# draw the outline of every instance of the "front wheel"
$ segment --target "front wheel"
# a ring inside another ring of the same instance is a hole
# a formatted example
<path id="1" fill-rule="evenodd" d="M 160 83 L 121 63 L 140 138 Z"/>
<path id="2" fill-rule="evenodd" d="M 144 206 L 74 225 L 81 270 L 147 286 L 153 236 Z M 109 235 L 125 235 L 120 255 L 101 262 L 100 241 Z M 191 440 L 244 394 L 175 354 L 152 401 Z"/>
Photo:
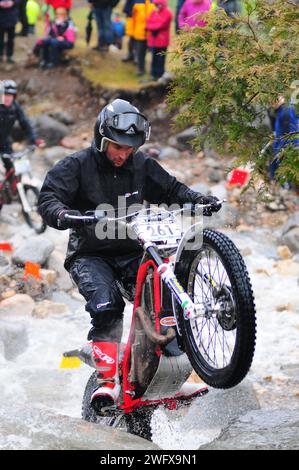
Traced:
<path id="1" fill-rule="evenodd" d="M 37 187 L 30 185 L 24 185 L 24 190 L 26 197 L 28 203 L 30 207 L 30 212 L 25 212 L 23 208 L 23 213 L 25 220 L 29 227 L 33 228 L 36 233 L 39 234 L 43 233 L 46 230 L 47 226 L 38 212 L 37 207 L 38 205 L 39 191 Z"/>
<path id="2" fill-rule="evenodd" d="M 241 382 L 248 372 L 254 355 L 256 332 L 256 319 L 254 299 L 250 279 L 243 258 L 234 244 L 228 237 L 221 233 L 208 229 L 203 231 L 203 246 L 198 250 L 186 252 L 181 263 L 181 268 L 177 274 L 180 281 L 196 305 L 197 315 L 195 319 L 185 320 L 180 309 L 179 324 L 182 334 L 187 355 L 196 373 L 209 385 L 216 388 L 230 388 Z"/>

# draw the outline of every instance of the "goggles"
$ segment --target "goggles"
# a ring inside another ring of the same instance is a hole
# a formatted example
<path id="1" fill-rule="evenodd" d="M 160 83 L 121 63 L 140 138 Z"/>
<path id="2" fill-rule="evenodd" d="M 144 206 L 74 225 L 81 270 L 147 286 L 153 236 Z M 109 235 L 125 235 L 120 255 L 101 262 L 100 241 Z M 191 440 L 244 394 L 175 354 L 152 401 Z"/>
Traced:
<path id="1" fill-rule="evenodd" d="M 126 113 L 117 114 L 113 116 L 106 119 L 106 125 L 109 127 L 127 134 L 133 134 L 141 132 L 145 133 L 147 139 L 149 138 L 150 126 L 148 121 L 146 117 L 141 114 L 137 113 L 128 112 Z"/>

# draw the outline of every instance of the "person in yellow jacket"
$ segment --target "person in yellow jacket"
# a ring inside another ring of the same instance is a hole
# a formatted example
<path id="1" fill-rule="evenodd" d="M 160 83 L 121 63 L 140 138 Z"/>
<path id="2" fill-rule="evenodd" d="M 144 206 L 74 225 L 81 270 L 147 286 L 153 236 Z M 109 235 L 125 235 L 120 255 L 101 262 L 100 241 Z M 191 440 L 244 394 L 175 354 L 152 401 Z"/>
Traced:
<path id="1" fill-rule="evenodd" d="M 132 17 L 133 35 L 137 66 L 137 75 L 141 76 L 145 74 L 145 58 L 147 49 L 146 30 L 146 20 L 154 8 L 154 4 L 149 0 L 135 0 L 132 10 Z"/>
<path id="2" fill-rule="evenodd" d="M 128 38 L 128 51 L 126 55 L 122 59 L 123 62 L 128 62 L 132 61 L 132 63 L 135 59 L 134 39 L 133 35 L 134 33 L 133 20 L 132 16 L 133 14 L 132 12 L 135 1 L 136 0 L 126 0 L 125 4 L 123 8 L 123 13 L 125 13 L 126 17 L 126 21 L 125 34 Z"/>
<path id="3" fill-rule="evenodd" d="M 28 0 L 26 6 L 26 12 L 28 24 L 28 33 L 31 34 L 35 34 L 35 27 L 41 11 L 39 3 L 35 0 Z"/>

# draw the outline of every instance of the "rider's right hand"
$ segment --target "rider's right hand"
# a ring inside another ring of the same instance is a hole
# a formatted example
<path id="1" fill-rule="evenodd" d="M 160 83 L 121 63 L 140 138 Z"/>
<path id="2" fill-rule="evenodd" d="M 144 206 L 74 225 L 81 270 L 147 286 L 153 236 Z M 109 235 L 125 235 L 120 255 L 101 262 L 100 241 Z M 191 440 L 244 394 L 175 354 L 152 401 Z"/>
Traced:
<path id="1" fill-rule="evenodd" d="M 77 210 L 61 210 L 63 211 L 59 212 L 57 220 L 57 224 L 58 228 L 64 230 L 64 229 L 73 228 L 79 228 L 84 226 L 84 221 L 80 220 L 72 219 L 68 219 L 67 217 L 68 215 L 73 216 L 82 216 L 82 214 Z"/>

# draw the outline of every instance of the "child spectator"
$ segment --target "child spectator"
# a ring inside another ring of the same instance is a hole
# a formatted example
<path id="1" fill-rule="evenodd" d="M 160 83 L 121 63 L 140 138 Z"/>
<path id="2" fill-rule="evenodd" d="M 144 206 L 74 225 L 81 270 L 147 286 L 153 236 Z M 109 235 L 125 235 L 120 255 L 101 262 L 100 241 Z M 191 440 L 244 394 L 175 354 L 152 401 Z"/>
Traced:
<path id="1" fill-rule="evenodd" d="M 40 14 L 40 8 L 39 3 L 35 0 L 28 0 L 27 3 L 26 8 L 26 12 L 28 23 L 28 33 L 34 35 L 35 33 L 35 27 Z"/>
<path id="2" fill-rule="evenodd" d="M 185 2 L 181 8 L 179 14 L 178 19 L 179 29 L 189 29 L 195 26 L 199 26 L 202 27 L 206 26 L 206 21 L 202 20 L 202 15 L 210 10 L 212 6 L 212 0 L 185 0 Z"/>
<path id="3" fill-rule="evenodd" d="M 15 28 L 18 21 L 18 0 L 0 0 L 0 62 L 3 62 L 4 51 L 6 54 L 8 64 L 9 63 L 14 63 L 13 57 L 14 49 Z"/>
<path id="4" fill-rule="evenodd" d="M 55 12 L 55 21 L 49 23 L 46 33 L 46 37 L 38 41 L 35 48 L 41 48 L 43 55 L 42 67 L 47 68 L 52 68 L 56 66 L 60 63 L 61 53 L 64 50 L 73 48 L 76 37 L 75 28 L 71 20 L 69 20 L 66 9 L 62 8 L 58 8 Z"/>
<path id="5" fill-rule="evenodd" d="M 151 75 L 151 79 L 156 81 L 164 74 L 165 66 L 166 52 L 170 42 L 170 28 L 173 15 L 167 4 L 167 0 L 153 0 L 155 7 L 147 19 L 146 24 L 146 28 L 148 32 L 147 39 L 147 45 L 151 48 L 152 52 Z"/>
<path id="6" fill-rule="evenodd" d="M 135 0 L 132 11 L 133 25 L 133 29 L 134 45 L 136 57 L 137 67 L 137 76 L 141 76 L 145 74 L 145 58 L 147 49 L 146 30 L 145 32 L 146 24 L 146 20 L 154 8 L 154 6 L 151 0 Z"/>
<path id="7" fill-rule="evenodd" d="M 112 19 L 113 30 L 114 34 L 114 44 L 118 49 L 122 49 L 122 38 L 124 37 L 125 33 L 125 21 L 121 19 L 120 15 L 116 13 L 115 13 Z"/>

